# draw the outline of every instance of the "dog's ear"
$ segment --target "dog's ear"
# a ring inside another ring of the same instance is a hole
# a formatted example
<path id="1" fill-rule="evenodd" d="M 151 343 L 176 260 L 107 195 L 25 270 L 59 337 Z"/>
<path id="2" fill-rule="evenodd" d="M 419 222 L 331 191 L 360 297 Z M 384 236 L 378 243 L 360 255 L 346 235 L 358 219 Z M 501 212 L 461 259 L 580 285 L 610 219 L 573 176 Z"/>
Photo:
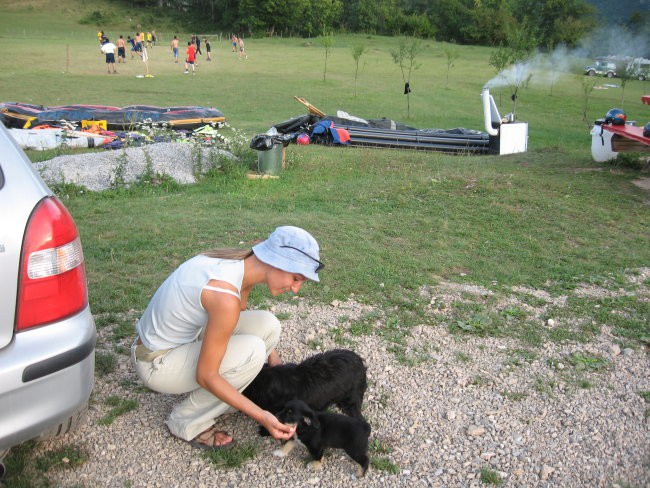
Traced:
<path id="1" fill-rule="evenodd" d="M 305 412 L 303 418 L 303 422 L 308 426 L 312 426 L 316 429 L 320 429 L 320 425 L 318 419 L 313 411 L 307 411 L 309 412 Z"/>

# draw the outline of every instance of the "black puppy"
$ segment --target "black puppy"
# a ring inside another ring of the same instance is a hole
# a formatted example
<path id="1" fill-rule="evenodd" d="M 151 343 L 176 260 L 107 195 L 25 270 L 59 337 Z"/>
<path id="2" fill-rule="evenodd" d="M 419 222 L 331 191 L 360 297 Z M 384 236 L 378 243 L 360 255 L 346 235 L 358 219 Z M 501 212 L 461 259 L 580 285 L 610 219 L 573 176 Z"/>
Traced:
<path id="1" fill-rule="evenodd" d="M 250 385 L 242 393 L 263 409 L 274 413 L 280 411 L 288 401 L 296 399 L 302 400 L 315 410 L 324 410 L 335 404 L 347 415 L 361 418 L 361 408 L 367 384 L 366 377 L 366 368 L 361 357 L 352 351 L 339 349 L 317 354 L 298 364 L 289 363 L 272 367 L 264 367 Z"/>
<path id="2" fill-rule="evenodd" d="M 368 440 L 371 430 L 370 426 L 362 417 L 354 418 L 335 413 L 313 411 L 306 403 L 300 400 L 294 400 L 287 403 L 285 407 L 277 414 L 278 419 L 287 424 L 296 425 L 296 432 L 294 436 L 301 443 L 306 446 L 313 460 L 312 464 L 315 469 L 321 468 L 324 449 L 329 448 L 341 448 L 354 460 L 360 465 L 357 476 L 361 477 L 365 475 L 369 465 L 368 448 Z M 275 456 L 284 457 L 296 446 L 292 440 L 284 444 L 282 448 L 274 452 Z"/>

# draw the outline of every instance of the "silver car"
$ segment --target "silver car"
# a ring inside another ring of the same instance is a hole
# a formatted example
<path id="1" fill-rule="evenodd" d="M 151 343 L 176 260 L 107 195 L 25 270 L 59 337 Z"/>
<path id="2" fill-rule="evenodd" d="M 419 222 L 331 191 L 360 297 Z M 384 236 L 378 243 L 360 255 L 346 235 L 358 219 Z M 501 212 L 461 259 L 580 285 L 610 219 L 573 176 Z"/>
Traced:
<path id="1" fill-rule="evenodd" d="M 0 122 L 0 476 L 5 473 L 2 461 L 11 447 L 32 439 L 45 439 L 70 432 L 85 419 L 88 401 L 94 382 L 94 356 L 96 340 L 96 329 L 89 307 L 83 253 L 76 225 L 64 206 L 33 169 L 28 158 Z"/>

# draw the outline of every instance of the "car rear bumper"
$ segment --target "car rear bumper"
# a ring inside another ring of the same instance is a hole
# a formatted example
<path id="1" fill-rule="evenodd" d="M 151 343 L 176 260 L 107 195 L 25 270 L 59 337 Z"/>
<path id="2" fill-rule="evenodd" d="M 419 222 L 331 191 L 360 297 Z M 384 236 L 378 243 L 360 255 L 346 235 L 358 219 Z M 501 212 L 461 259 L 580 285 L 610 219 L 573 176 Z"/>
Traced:
<path id="1" fill-rule="evenodd" d="M 0 351 L 0 451 L 38 436 L 52 427 L 64 421 L 86 403 L 91 393 L 94 381 L 94 352 L 96 340 L 96 330 L 90 310 L 87 306 L 83 311 L 65 320 L 16 334 L 12 342 Z"/>

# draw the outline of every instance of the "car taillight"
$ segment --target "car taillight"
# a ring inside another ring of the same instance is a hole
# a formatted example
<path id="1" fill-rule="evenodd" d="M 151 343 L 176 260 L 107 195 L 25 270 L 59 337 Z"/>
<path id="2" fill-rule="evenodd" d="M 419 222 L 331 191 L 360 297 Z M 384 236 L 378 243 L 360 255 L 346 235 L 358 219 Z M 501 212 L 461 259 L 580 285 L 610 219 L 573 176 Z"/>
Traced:
<path id="1" fill-rule="evenodd" d="M 21 260 L 16 319 L 16 330 L 21 330 L 63 319 L 82 310 L 88 303 L 85 271 L 83 253 L 76 226 L 70 214 L 61 202 L 54 196 L 41 201 L 30 217 L 24 237 Z"/>

